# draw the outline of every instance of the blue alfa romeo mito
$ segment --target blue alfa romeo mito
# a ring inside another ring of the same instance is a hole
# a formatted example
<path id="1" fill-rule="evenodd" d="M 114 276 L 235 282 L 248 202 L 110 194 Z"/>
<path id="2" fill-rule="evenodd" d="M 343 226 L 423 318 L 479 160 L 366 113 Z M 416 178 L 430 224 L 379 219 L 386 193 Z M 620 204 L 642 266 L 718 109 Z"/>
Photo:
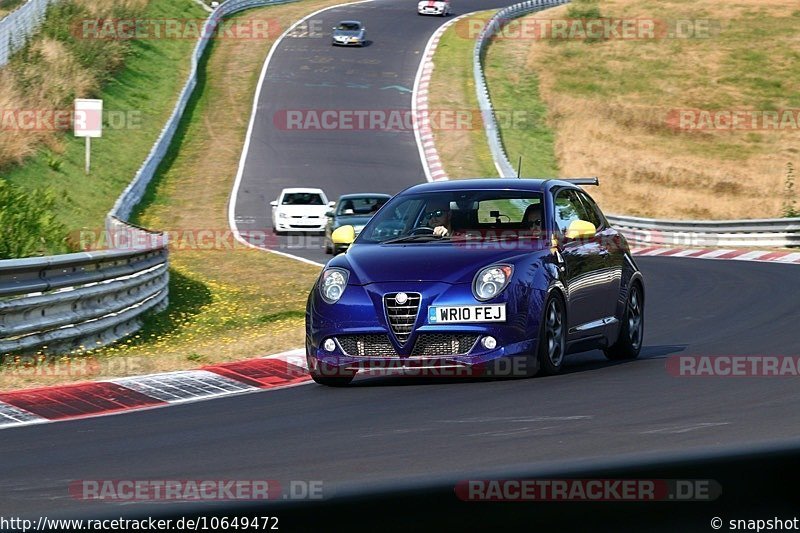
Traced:
<path id="1" fill-rule="evenodd" d="M 644 283 L 624 236 L 611 227 L 597 205 L 578 184 L 597 183 L 591 180 L 476 179 L 427 183 L 411 187 L 390 199 L 363 229 L 345 254 L 334 257 L 324 268 L 309 295 L 306 314 L 306 350 L 310 373 L 317 383 L 338 386 L 349 384 L 357 372 L 396 368 L 439 371 L 446 369 L 464 370 L 463 375 L 518 375 L 553 374 L 560 371 L 566 354 L 600 347 L 609 359 L 637 358 L 642 345 L 644 321 Z M 351 241 L 353 228 L 345 225 L 334 232 L 333 240 Z"/>

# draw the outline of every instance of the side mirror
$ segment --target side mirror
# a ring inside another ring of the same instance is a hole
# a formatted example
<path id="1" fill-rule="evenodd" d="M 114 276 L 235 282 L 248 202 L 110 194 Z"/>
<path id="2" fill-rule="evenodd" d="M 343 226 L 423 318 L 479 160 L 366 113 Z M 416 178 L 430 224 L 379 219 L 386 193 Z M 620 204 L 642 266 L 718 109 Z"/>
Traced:
<path id="1" fill-rule="evenodd" d="M 334 245 L 347 244 L 351 244 L 355 239 L 355 228 L 351 225 L 346 225 L 340 227 L 333 231 L 331 238 Z"/>
<path id="2" fill-rule="evenodd" d="M 333 208 L 335 206 L 336 202 L 334 201 L 329 201 L 327 205 L 328 205 L 329 208 Z"/>
<path id="3" fill-rule="evenodd" d="M 570 224 L 565 233 L 565 238 L 570 239 L 582 239 L 594 237 L 597 231 L 597 230 L 594 224 L 590 222 L 582 220 L 573 220 Z"/>
<path id="4" fill-rule="evenodd" d="M 334 211 L 330 210 L 332 211 L 327 211 L 325 214 L 325 216 L 330 218 L 334 217 L 335 214 Z"/>
<path id="5" fill-rule="evenodd" d="M 276 201 L 271 201 L 270 204 L 271 207 L 277 207 L 278 205 L 277 199 Z"/>

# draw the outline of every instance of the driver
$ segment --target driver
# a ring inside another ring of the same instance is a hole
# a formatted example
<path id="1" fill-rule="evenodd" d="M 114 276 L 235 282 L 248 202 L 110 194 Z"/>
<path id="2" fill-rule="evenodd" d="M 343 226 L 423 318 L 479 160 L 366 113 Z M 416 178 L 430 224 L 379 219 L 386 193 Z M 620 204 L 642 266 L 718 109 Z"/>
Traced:
<path id="1" fill-rule="evenodd" d="M 450 203 L 442 200 L 432 200 L 426 206 L 428 210 L 427 214 L 428 220 L 427 225 L 433 229 L 433 235 L 440 237 L 448 236 L 452 232 L 451 223 L 451 218 L 452 214 L 450 210 Z"/>

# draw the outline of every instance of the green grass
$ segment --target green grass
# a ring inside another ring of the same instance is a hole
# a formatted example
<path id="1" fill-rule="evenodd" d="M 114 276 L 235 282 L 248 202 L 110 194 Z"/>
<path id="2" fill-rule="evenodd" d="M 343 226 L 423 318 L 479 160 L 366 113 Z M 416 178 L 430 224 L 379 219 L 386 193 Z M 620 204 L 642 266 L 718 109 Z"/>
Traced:
<path id="1" fill-rule="evenodd" d="M 553 133 L 547 124 L 547 111 L 539 96 L 538 79 L 535 73 L 523 70 L 522 60 L 514 53 L 513 42 L 499 40 L 491 45 L 485 60 L 485 74 L 499 128 L 510 161 L 516 169 L 519 156 L 523 156 L 522 177 L 543 177 L 557 175 Z M 472 55 L 475 41 L 467 38 L 458 23 L 444 33 L 436 50 L 429 105 L 431 109 L 477 109 L 478 105 L 473 78 Z M 478 120 L 470 132 L 441 131 L 435 133 L 436 146 L 445 168 L 451 178 L 459 178 L 497 175 L 482 123 Z M 475 18 L 488 18 L 493 11 L 476 14 Z"/>
<path id="2" fill-rule="evenodd" d="M 0 0 L 0 18 L 2 18 L 22 5 L 26 0 Z"/>
<path id="3" fill-rule="evenodd" d="M 432 111 L 447 110 L 459 111 L 474 110 L 473 117 L 477 118 L 478 105 L 473 77 L 472 62 L 473 40 L 465 38 L 463 30 L 457 23 L 443 33 L 436 50 L 435 63 L 430 84 L 429 107 Z M 446 171 L 451 178 L 468 178 L 482 176 L 496 176 L 497 172 L 487 145 L 485 132 L 481 120 L 473 120 L 473 128 L 467 131 L 442 130 L 434 131 L 436 146 Z M 474 17 L 488 16 L 485 12 Z M 469 150 L 464 150 L 464 146 L 470 146 Z"/>
<path id="4" fill-rule="evenodd" d="M 64 152 L 56 156 L 44 146 L 37 155 L 26 161 L 24 165 L 4 170 L 1 175 L 13 183 L 26 188 L 49 187 L 55 192 L 57 199 L 54 210 L 57 219 L 71 231 L 89 228 L 101 228 L 106 214 L 143 162 L 170 114 L 188 73 L 190 56 L 195 44 L 193 39 L 132 40 L 123 69 L 104 85 L 97 97 L 104 99 L 104 115 L 107 123 L 111 112 L 124 113 L 132 118 L 131 126 L 113 130 L 105 123 L 102 138 L 92 140 L 92 171 L 88 177 L 84 172 L 84 140 L 73 137 L 71 133 L 63 135 Z M 194 1 L 152 0 L 143 16 L 149 19 L 188 18 L 204 18 L 207 14 Z"/>
<path id="5" fill-rule="evenodd" d="M 498 41 L 490 46 L 485 59 L 485 74 L 493 106 L 498 117 L 498 126 L 507 156 L 514 167 L 518 168 L 520 155 L 522 159 L 521 177 L 551 177 L 558 176 L 558 166 L 554 150 L 554 134 L 547 122 L 547 109 L 540 96 L 538 76 L 535 72 L 524 68 L 525 55 L 515 54 L 514 41 Z"/>

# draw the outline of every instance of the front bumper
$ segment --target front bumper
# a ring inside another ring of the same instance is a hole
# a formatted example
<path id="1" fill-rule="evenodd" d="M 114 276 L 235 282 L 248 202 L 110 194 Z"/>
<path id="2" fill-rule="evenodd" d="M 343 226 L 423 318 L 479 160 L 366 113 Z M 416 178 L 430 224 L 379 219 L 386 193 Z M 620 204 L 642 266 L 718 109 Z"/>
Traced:
<path id="1" fill-rule="evenodd" d="M 276 230 L 284 232 L 295 232 L 324 231 L 326 226 L 326 222 L 318 222 L 311 220 L 303 220 L 279 219 L 275 228 Z"/>
<path id="2" fill-rule="evenodd" d="M 506 302 L 506 322 L 443 324 L 428 324 L 428 308 L 432 305 L 476 305 L 469 284 L 452 285 L 439 282 L 417 282 L 411 286 L 407 283 L 383 283 L 364 286 L 348 286 L 340 301 L 331 305 L 322 301 L 316 288 L 310 297 L 306 320 L 306 347 L 310 365 L 322 363 L 327 367 L 345 372 L 379 369 L 441 369 L 450 368 L 476 371 L 480 374 L 489 363 L 495 365 L 502 360 L 508 360 L 509 372 L 524 373 L 519 367 L 519 361 L 536 352 L 539 314 L 521 306 L 505 293 L 492 303 Z M 402 345 L 391 328 L 383 304 L 383 295 L 397 292 L 421 293 L 421 300 L 410 336 Z M 481 341 L 488 336 L 493 337 L 497 344 L 493 349 L 486 348 Z M 326 350 L 323 343 L 332 338 L 336 347 L 332 350 Z"/>
<path id="3" fill-rule="evenodd" d="M 333 45 L 346 46 L 359 46 L 363 44 L 363 39 L 352 39 L 350 38 L 342 40 L 333 38 L 332 43 Z"/>
<path id="4" fill-rule="evenodd" d="M 445 7 L 424 7 L 422 8 L 418 8 L 418 13 L 422 15 L 443 15 L 445 11 Z"/>

